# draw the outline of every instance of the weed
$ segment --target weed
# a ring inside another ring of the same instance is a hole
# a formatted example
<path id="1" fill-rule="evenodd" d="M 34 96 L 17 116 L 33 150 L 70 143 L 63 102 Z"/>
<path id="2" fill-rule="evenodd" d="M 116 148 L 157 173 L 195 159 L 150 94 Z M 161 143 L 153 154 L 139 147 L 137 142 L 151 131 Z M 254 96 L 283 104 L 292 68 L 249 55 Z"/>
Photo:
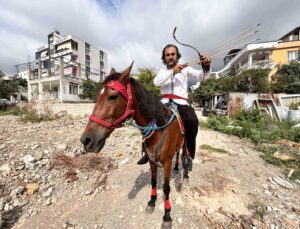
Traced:
<path id="1" fill-rule="evenodd" d="M 254 205 L 254 215 L 256 219 L 262 221 L 263 223 L 263 218 L 266 213 L 266 209 L 264 205 L 262 203 L 258 202 L 257 201 Z"/>

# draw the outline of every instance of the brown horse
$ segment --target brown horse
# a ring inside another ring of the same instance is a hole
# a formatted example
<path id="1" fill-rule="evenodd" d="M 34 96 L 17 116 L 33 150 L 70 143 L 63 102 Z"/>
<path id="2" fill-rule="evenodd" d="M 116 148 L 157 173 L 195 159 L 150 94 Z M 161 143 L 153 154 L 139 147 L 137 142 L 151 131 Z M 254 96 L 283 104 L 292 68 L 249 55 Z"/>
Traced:
<path id="1" fill-rule="evenodd" d="M 151 136 L 144 139 L 144 146 L 149 157 L 149 161 L 151 169 L 151 183 L 152 187 L 151 198 L 146 209 L 148 213 L 153 212 L 157 196 L 156 188 L 157 178 L 157 166 L 159 162 L 163 166 L 164 174 L 164 181 L 163 190 L 165 198 L 165 212 L 163 218 L 163 226 L 171 227 L 171 219 L 170 215 L 171 207 L 169 199 L 170 188 L 169 184 L 172 164 L 172 159 L 176 153 L 181 149 L 184 139 L 180 126 L 180 122 L 175 118 L 170 123 L 172 112 L 166 106 L 162 104 L 160 99 L 144 88 L 140 82 L 130 77 L 130 72 L 133 64 L 121 73 L 116 73 L 113 67 L 110 73 L 105 79 L 97 99 L 93 112 L 85 129 L 80 139 L 86 151 L 91 152 L 100 152 L 104 145 L 106 140 L 115 128 L 121 127 L 123 122 L 131 116 L 139 126 L 146 126 L 155 119 L 157 126 L 164 126 L 169 121 L 169 125 L 163 129 L 155 130 Z M 177 164 L 178 162 L 178 153 L 177 155 Z"/>

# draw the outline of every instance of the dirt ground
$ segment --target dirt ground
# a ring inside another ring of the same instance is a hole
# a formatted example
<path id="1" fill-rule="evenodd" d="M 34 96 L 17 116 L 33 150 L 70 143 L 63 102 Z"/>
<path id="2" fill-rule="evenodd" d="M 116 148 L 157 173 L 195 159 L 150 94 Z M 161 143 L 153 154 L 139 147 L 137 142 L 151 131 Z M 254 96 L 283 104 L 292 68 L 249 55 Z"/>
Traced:
<path id="1" fill-rule="evenodd" d="M 135 164 L 140 156 L 141 137 L 138 131 L 129 127 L 116 130 L 108 141 L 100 154 L 86 154 L 80 144 L 79 139 L 87 120 L 86 118 L 61 118 L 55 121 L 33 124 L 20 122 L 18 117 L 10 116 L 1 116 L 0 121 L 0 208 L 3 228 L 147 228 L 161 228 L 163 213 L 162 171 L 159 169 L 158 198 L 154 212 L 149 215 L 144 211 L 151 192 L 149 164 L 141 166 Z M 170 198 L 172 207 L 172 228 L 299 228 L 300 218 L 300 194 L 299 183 L 288 180 L 277 167 L 265 163 L 260 157 L 260 152 L 255 151 L 253 144 L 239 138 L 200 128 L 197 139 L 197 151 L 189 181 L 182 181 L 182 171 L 172 173 Z M 203 144 L 226 150 L 227 153 L 210 152 L 199 148 Z"/>

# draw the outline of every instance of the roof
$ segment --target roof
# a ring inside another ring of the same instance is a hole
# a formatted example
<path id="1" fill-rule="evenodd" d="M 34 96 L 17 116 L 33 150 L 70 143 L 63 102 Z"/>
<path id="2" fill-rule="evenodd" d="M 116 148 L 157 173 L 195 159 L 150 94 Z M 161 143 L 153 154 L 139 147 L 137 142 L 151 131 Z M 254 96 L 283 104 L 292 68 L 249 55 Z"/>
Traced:
<path id="1" fill-rule="evenodd" d="M 287 33 L 278 40 L 281 40 L 287 36 L 288 35 L 295 32 L 295 31 L 300 30 L 300 26 L 299 26 L 295 28 L 294 29 Z"/>

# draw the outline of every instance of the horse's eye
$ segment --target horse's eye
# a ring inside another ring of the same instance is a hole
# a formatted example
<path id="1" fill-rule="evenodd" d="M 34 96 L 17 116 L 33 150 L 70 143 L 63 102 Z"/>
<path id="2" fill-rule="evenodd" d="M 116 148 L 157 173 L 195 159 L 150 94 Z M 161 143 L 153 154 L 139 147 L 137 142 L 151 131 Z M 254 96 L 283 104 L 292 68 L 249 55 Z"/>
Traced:
<path id="1" fill-rule="evenodd" d="M 116 100 L 118 97 L 118 95 L 111 95 L 111 97 L 110 95 L 108 99 L 111 100 Z"/>

